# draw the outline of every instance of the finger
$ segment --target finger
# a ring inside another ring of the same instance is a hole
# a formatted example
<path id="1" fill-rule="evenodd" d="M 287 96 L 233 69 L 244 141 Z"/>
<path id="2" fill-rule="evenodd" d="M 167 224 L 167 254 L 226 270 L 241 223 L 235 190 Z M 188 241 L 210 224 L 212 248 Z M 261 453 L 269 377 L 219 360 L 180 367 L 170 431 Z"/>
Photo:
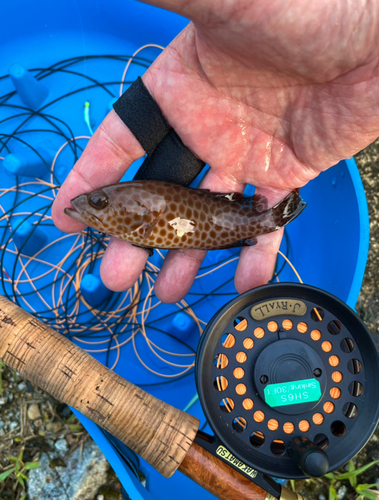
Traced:
<path id="1" fill-rule="evenodd" d="M 81 230 L 85 227 L 64 214 L 64 208 L 70 207 L 70 200 L 82 193 L 91 191 L 100 187 L 118 182 L 122 177 L 132 162 L 144 155 L 144 150 L 132 133 L 121 120 L 116 113 L 112 110 L 97 129 L 87 145 L 82 155 L 60 189 L 52 207 L 52 215 L 55 225 L 61 230 L 67 232 L 76 232 Z"/>
<path id="2" fill-rule="evenodd" d="M 191 287 L 198 271 L 208 251 L 198 250 L 189 250 L 173 250 L 168 253 L 160 272 L 155 283 L 155 293 L 159 300 L 169 304 L 178 302 L 187 294 Z"/>
<path id="3" fill-rule="evenodd" d="M 106 287 L 115 292 L 120 292 L 131 288 L 138 279 L 146 263 L 148 256 L 147 251 L 141 248 L 136 247 L 129 243 L 112 237 L 102 260 L 100 270 L 101 278 Z"/>
<path id="4" fill-rule="evenodd" d="M 191 3 L 187 0 L 141 0 L 145 3 L 152 5 L 181 14 L 183 16 L 190 18 L 197 18 L 206 12 L 210 10 L 212 2 L 201 0 L 191 0 Z"/>
<path id="5" fill-rule="evenodd" d="M 203 250 L 174 250 L 169 252 L 155 283 L 155 293 L 160 300 L 166 303 L 175 303 L 181 300 L 187 294 L 191 287 L 198 271 L 205 257 L 207 252 Z M 205 177 L 199 187 L 216 192 L 242 192 L 244 188 L 243 184 L 237 182 L 235 178 L 224 177 L 222 178 L 218 177 L 214 170 L 210 170 Z"/>
<path id="6" fill-rule="evenodd" d="M 246 247 L 242 248 L 240 257 L 235 276 L 235 287 L 238 292 L 242 293 L 255 287 L 265 284 L 271 279 L 275 266 L 278 251 L 283 237 L 284 230 L 283 228 L 275 232 L 257 237 L 258 243 L 251 247 Z M 289 190 L 274 190 L 261 188 L 257 188 L 256 193 L 267 197 L 269 207 L 273 206 L 287 196 Z"/>

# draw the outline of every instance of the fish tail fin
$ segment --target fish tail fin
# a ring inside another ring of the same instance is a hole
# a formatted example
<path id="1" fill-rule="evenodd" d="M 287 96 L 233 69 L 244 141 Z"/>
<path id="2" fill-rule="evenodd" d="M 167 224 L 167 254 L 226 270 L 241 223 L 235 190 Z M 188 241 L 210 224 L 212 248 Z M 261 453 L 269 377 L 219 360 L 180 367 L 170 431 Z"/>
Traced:
<path id="1" fill-rule="evenodd" d="M 303 200 L 300 195 L 300 189 L 294 189 L 290 194 L 271 209 L 274 223 L 278 229 L 286 225 L 300 215 L 301 212 L 303 211 L 307 204 Z"/>

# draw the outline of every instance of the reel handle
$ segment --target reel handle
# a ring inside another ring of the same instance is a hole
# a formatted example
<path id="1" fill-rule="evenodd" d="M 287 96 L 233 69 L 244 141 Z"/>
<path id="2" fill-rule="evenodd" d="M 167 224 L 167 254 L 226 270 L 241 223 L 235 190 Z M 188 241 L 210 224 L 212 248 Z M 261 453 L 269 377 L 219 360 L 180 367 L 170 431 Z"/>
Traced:
<path id="1" fill-rule="evenodd" d="M 149 463 L 165 477 L 170 477 L 182 462 L 191 446 L 199 426 L 198 419 L 154 397 L 121 377 L 103 365 L 62 335 L 58 333 L 12 302 L 0 295 L 0 358 L 4 363 L 53 396 L 78 410 L 103 428 L 107 430 Z"/>
<path id="2" fill-rule="evenodd" d="M 326 474 L 329 468 L 329 460 L 325 452 L 314 444 L 314 443 L 304 436 L 295 437 L 290 444 L 288 451 L 290 457 L 303 472 L 306 475 L 310 477 L 320 477 Z"/>

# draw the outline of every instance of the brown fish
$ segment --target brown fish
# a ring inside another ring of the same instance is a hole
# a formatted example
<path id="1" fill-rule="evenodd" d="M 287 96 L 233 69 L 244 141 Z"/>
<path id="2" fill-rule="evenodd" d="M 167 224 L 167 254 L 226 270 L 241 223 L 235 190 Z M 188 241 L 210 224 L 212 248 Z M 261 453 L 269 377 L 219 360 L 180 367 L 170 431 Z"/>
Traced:
<path id="1" fill-rule="evenodd" d="M 256 243 L 255 237 L 278 230 L 298 216 L 306 205 L 299 195 L 299 190 L 294 190 L 284 199 L 272 208 L 267 209 L 267 198 L 257 195 L 247 197 L 237 193 L 216 193 L 206 190 L 194 189 L 159 181 L 131 181 L 104 187 L 78 196 L 71 201 L 73 208 L 66 208 L 65 213 L 77 221 L 100 231 L 141 247 L 167 249 L 190 248 L 213 250 L 252 245 Z"/>

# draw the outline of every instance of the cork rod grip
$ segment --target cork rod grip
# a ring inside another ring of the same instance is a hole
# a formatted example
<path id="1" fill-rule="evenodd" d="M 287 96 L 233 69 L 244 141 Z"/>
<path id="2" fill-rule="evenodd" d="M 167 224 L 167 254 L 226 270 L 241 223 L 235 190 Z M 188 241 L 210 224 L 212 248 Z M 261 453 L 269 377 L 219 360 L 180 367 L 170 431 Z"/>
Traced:
<path id="1" fill-rule="evenodd" d="M 199 424 L 197 419 L 163 402 L 135 386 L 107 368 L 73 343 L 4 297 L 0 296 L 0 357 L 6 365 L 17 371 L 23 376 L 59 400 L 64 402 L 75 408 L 115 436 L 149 463 L 165 477 L 170 477 L 183 461 L 194 440 Z"/>

